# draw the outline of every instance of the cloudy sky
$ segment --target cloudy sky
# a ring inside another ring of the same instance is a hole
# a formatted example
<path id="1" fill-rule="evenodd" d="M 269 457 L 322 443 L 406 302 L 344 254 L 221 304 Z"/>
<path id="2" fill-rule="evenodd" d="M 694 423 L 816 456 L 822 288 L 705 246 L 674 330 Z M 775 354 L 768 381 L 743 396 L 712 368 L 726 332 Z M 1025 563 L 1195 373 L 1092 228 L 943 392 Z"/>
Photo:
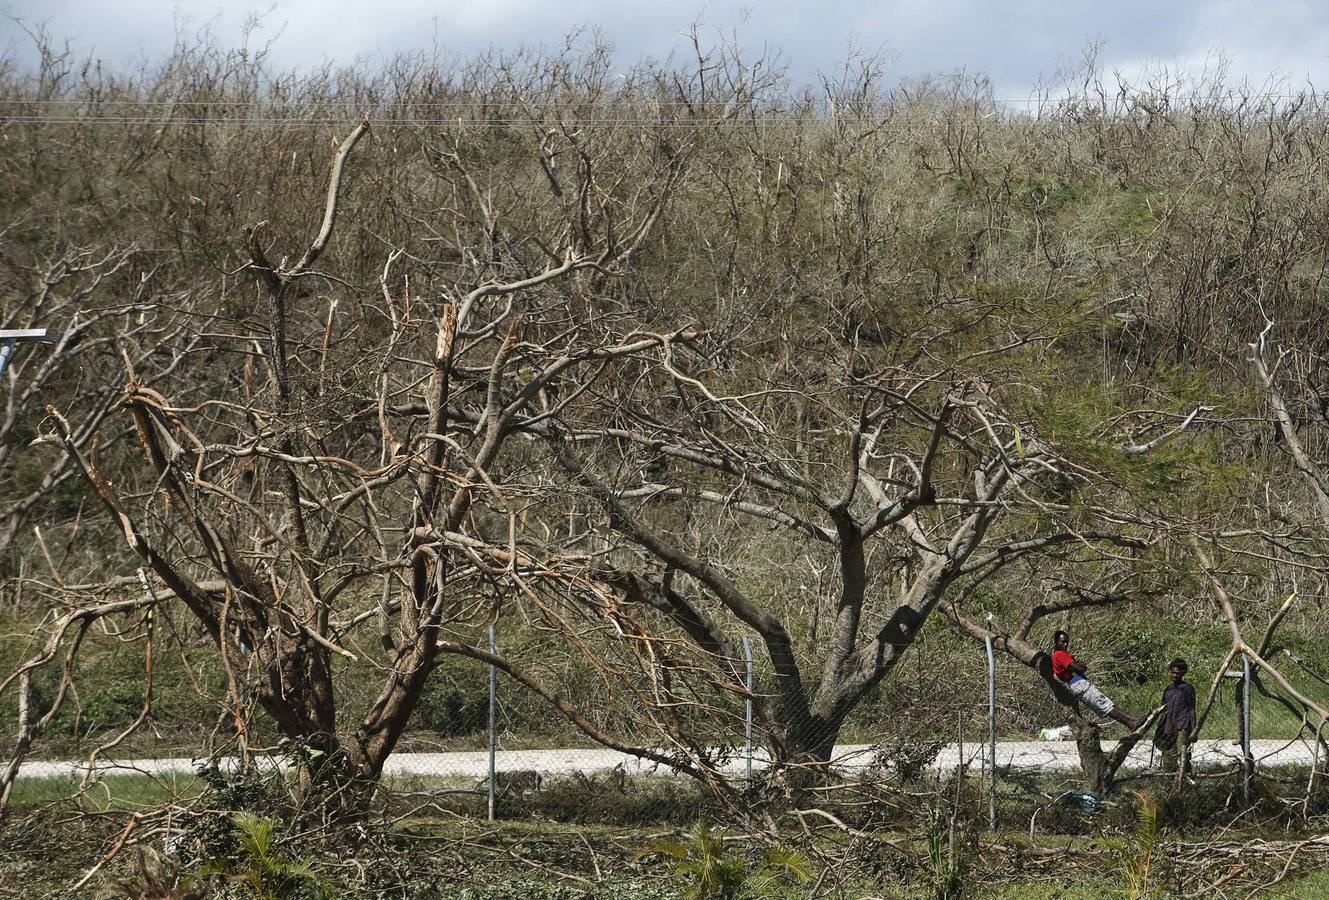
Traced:
<path id="1" fill-rule="evenodd" d="M 733 33 L 747 49 L 778 48 L 794 82 L 806 83 L 843 62 L 851 48 L 888 53 L 896 77 L 958 70 L 987 73 L 1000 97 L 1022 99 L 1065 60 L 1077 60 L 1090 42 L 1100 42 L 1100 63 L 1133 75 L 1162 66 L 1197 71 L 1219 51 L 1229 60 L 1231 76 L 1262 84 L 1274 73 L 1293 87 L 1329 87 L 1329 4 L 1319 0 L 1114 0 L 724 0 L 690 4 L 625 0 L 497 0 L 444 3 L 428 0 L 279 0 L 254 4 L 201 0 L 0 0 L 0 51 L 30 60 L 30 43 L 14 18 L 30 27 L 44 23 L 53 35 L 116 65 L 167 51 L 176 33 L 191 34 L 206 26 L 225 43 L 239 44 L 246 15 L 262 13 L 262 24 L 250 39 L 251 46 L 273 39 L 272 56 L 285 68 L 324 62 L 374 61 L 401 51 L 438 49 L 461 55 L 481 48 L 560 44 L 562 35 L 579 26 L 595 26 L 611 41 L 623 63 L 648 56 L 659 59 L 683 48 L 684 34 L 695 20 L 712 39 Z"/>

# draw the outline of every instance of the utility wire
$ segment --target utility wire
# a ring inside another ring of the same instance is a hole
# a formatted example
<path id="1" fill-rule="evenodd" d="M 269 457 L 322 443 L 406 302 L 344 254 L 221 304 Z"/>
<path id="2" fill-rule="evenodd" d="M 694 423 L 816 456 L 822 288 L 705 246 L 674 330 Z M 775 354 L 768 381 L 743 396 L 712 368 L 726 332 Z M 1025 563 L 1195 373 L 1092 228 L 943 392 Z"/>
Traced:
<path id="1" fill-rule="evenodd" d="M 1031 106 L 1086 102 L 1102 106 L 1105 100 L 1114 105 L 1124 101 L 1159 100 L 1171 104 L 1217 101 L 1265 102 L 1273 100 L 1318 99 L 1319 93 L 1309 89 L 1301 92 L 1287 93 L 1236 92 L 1192 94 L 1159 94 L 1140 92 L 1131 94 L 1105 93 L 1103 97 L 1080 95 L 1022 98 L 956 97 L 881 98 L 878 102 L 888 106 L 947 104 L 1017 106 Z M 0 98 L 0 105 L 48 106 L 53 105 L 98 105 L 171 106 L 175 105 L 248 107 L 281 105 L 282 101 L 257 98 L 205 100 L 186 97 L 162 100 L 144 99 L 119 99 L 87 97 L 83 98 Z M 424 108 L 488 108 L 490 104 L 474 100 L 423 101 L 415 100 L 385 100 L 377 103 L 384 106 L 402 105 Z M 323 105 L 340 105 L 362 107 L 365 102 L 351 99 L 327 99 L 316 101 Z M 682 109 L 690 107 L 686 101 L 643 101 L 655 106 Z M 537 104 L 540 109 L 581 108 L 586 105 L 561 101 L 553 104 Z M 818 99 L 795 104 L 828 108 L 834 105 L 833 101 Z M 506 99 L 528 99 L 512 93 Z"/>

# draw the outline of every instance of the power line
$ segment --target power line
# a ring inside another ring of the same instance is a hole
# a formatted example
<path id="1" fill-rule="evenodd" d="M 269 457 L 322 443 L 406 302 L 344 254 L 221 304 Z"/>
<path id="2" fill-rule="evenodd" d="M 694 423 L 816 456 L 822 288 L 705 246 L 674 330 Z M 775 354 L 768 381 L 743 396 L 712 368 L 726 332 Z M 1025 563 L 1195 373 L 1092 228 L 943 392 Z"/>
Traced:
<path id="1" fill-rule="evenodd" d="M 1101 106 L 1107 98 L 1113 104 L 1131 100 L 1158 99 L 1170 104 L 1219 101 L 1262 101 L 1318 98 L 1319 94 L 1313 90 L 1292 93 L 1230 92 L 1220 93 L 1165 94 L 1142 92 L 1105 94 L 1103 98 L 1078 95 L 1021 98 L 955 97 L 880 98 L 878 102 L 887 106 L 949 104 L 1014 106 L 1053 105 L 1088 101 Z M 93 98 L 20 98 L 0 99 L 0 105 L 47 106 L 68 105 L 162 107 L 178 106 L 281 107 L 284 101 L 257 98 L 206 100 L 184 97 L 164 100 Z M 416 100 L 367 102 L 350 99 L 320 99 L 313 102 L 319 105 L 362 108 L 380 106 L 402 106 L 426 108 L 486 109 L 493 104 L 475 100 L 424 101 Z M 664 108 L 686 109 L 694 105 L 684 101 L 640 101 L 642 105 Z M 531 104 L 541 110 L 583 108 L 588 104 L 560 101 L 556 103 Z M 803 101 L 806 106 L 831 107 L 834 101 L 823 99 Z M 530 101 L 515 94 L 500 99 Z M 609 103 L 591 103 L 600 106 L 615 104 L 612 98 Z"/>
<path id="2" fill-rule="evenodd" d="M 777 119 L 731 118 L 703 120 L 673 120 L 638 118 L 601 119 L 576 119 L 575 124 L 582 126 L 650 125 L 678 129 L 699 130 L 725 124 L 777 128 L 828 128 L 840 126 L 856 126 L 875 130 L 898 131 L 937 130 L 976 125 L 1006 125 L 1053 126 L 1085 123 L 1062 116 L 1047 115 L 1018 118 L 977 117 L 947 121 L 888 121 L 862 118 L 808 119 L 787 118 Z M 6 116 L 0 113 L 0 125 L 67 126 L 192 126 L 277 127 L 297 129 L 339 127 L 357 124 L 367 117 L 359 116 L 296 118 L 151 117 L 111 116 Z M 500 127 L 518 128 L 541 124 L 539 120 L 525 119 L 402 118 L 376 118 L 371 116 L 367 119 L 375 128 L 429 127 L 470 129 Z M 1140 124 L 1144 117 L 1118 116 L 1098 116 L 1089 121 L 1093 124 L 1116 125 Z"/>

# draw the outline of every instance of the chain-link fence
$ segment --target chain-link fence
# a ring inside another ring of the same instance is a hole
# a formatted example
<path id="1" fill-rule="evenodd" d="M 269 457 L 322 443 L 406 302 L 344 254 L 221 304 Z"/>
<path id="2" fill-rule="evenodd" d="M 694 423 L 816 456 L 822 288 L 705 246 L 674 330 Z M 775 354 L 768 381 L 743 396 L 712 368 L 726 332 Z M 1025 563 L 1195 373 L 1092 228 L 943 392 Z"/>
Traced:
<path id="1" fill-rule="evenodd" d="M 971 642 L 942 651 L 925 642 L 892 679 L 866 695 L 821 747 L 791 747 L 791 735 L 807 727 L 773 702 L 767 661 L 751 641 L 741 641 L 743 656 L 722 666 L 740 680 L 724 686 L 725 704 L 708 701 L 704 715 L 661 707 L 621 710 L 597 723 L 600 740 L 593 740 L 547 697 L 541 699 L 494 667 L 468 660 L 442 673 L 420 702 L 418 724 L 384 766 L 378 797 L 392 806 L 425 806 L 479 819 L 530 818 L 582 821 L 691 821 L 710 812 L 755 810 L 774 795 L 803 792 L 855 790 L 947 794 L 958 781 L 990 824 L 1001 827 L 1027 821 L 1033 810 L 1103 785 L 1095 766 L 1110 766 L 1109 780 L 1140 785 L 1178 783 L 1149 727 L 1121 757 L 1114 756 L 1126 727 L 1109 721 L 1095 722 L 1101 740 L 1086 741 L 1039 671 L 1012 654 Z M 1294 786 L 1303 796 L 1315 788 L 1312 773 L 1326 769 L 1326 754 L 1306 703 L 1329 704 L 1329 682 L 1290 652 L 1279 655 L 1277 677 L 1238 664 L 1219 674 L 1197 666 L 1191 673 L 1202 712 L 1215 679 L 1212 702 L 1189 752 L 1187 779 L 1225 779 L 1241 785 L 1244 803 L 1258 799 L 1268 784 Z M 156 757 L 113 747 L 89 762 L 29 759 L 20 779 L 73 779 L 83 785 L 102 777 L 188 778 L 208 756 L 223 771 L 236 771 L 241 762 L 227 751 Z M 1104 690 L 1139 716 L 1148 713 L 1166 684 L 1161 664 L 1156 678 L 1134 689 L 1105 681 Z M 255 752 L 250 761 L 259 772 L 290 766 L 289 748 Z M 504 632 L 492 627 L 478 635 L 492 654 L 503 652 Z"/>

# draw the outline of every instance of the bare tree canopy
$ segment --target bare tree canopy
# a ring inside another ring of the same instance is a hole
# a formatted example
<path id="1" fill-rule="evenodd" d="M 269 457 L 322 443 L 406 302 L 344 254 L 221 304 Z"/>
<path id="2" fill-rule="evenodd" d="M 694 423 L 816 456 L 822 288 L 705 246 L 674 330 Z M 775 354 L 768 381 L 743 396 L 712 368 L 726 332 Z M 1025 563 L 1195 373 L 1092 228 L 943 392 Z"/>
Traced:
<path id="1" fill-rule="evenodd" d="M 1270 649 L 1283 622 L 1323 635 L 1318 611 L 1283 599 L 1290 572 L 1300 597 L 1322 596 L 1329 483 L 1324 466 L 1325 116 L 1318 97 L 1111 91 L 1092 73 L 1036 117 L 1003 110 L 982 82 L 928 81 L 887 89 L 872 59 L 812 96 L 788 96 L 779 75 L 727 48 L 678 64 L 614 73 L 604 50 L 482 59 L 450 72 L 399 59 L 377 75 L 326 72 L 298 79 L 205 48 L 139 83 L 83 70 L 53 52 L 32 78 L 0 72 L 1 100 L 27 112 L 4 124 L 0 328 L 51 328 L 53 346 L 14 357 L 0 406 L 0 568 L 42 615 L 41 638 L 3 673 L 18 725 L 1 791 L 77 686 L 79 648 L 96 623 L 118 621 L 143 645 L 145 674 L 166 640 L 210 647 L 218 742 L 247 756 L 282 739 L 311 801 L 359 811 L 410 726 L 430 682 L 450 665 L 494 665 L 543 709 L 589 739 L 691 775 L 732 800 L 742 788 L 720 772 L 752 699 L 778 779 L 823 771 L 844 728 L 905 666 L 945 664 L 918 647 L 936 632 L 995 645 L 1028 668 L 1031 688 L 1081 719 L 1046 667 L 1044 626 L 1077 618 L 1108 624 L 1123 611 L 1230 628 L 1233 646 L 1321 742 L 1326 708 L 1284 679 Z M 1087 780 L 1105 788 L 1142 729 L 1107 755 L 1081 721 Z M 512 622 L 524 639 L 495 654 L 479 638 L 491 621 Z M 180 116 L 137 123 L 134 108 L 167 94 Z M 739 647 L 746 636 L 760 647 L 755 688 L 746 689 Z M 51 97 L 79 107 L 68 121 L 42 113 Z M 64 666 L 41 704 L 32 680 Z M 130 730 L 150 716 L 152 687 Z M 1237 578 L 1250 606 L 1230 602 Z"/>

